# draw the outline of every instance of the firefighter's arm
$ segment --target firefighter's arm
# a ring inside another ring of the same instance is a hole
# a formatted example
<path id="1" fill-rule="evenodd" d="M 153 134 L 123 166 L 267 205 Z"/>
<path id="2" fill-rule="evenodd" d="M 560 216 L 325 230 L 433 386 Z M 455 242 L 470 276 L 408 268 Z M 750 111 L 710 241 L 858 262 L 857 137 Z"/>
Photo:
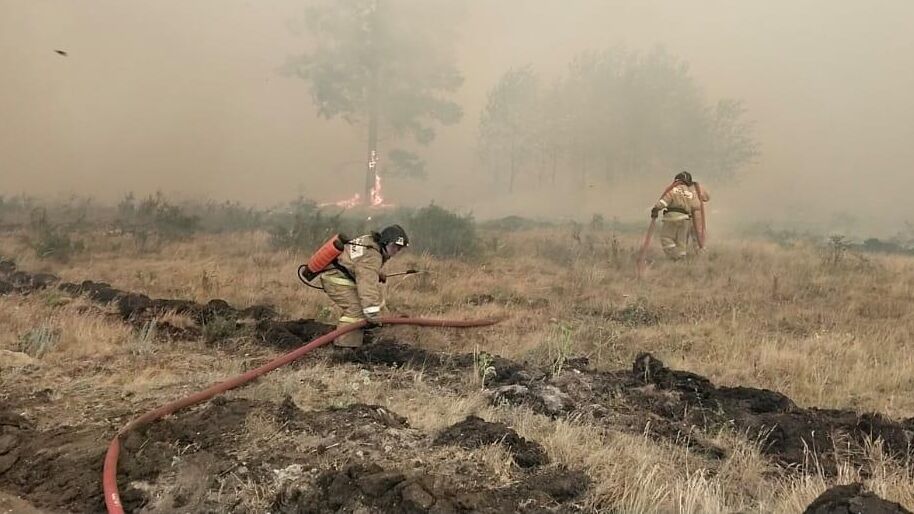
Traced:
<path id="1" fill-rule="evenodd" d="M 654 206 L 652 210 L 657 211 L 667 208 L 672 200 L 672 190 L 665 193 L 658 201 Z"/>
<path id="2" fill-rule="evenodd" d="M 695 184 L 696 188 L 699 192 L 699 197 L 702 202 L 707 202 L 710 200 L 710 196 L 706 188 L 699 186 L 697 182 Z"/>
<path id="3" fill-rule="evenodd" d="M 363 255 L 353 262 L 353 270 L 356 280 L 357 293 L 359 297 L 363 314 L 370 319 L 380 315 L 384 306 L 383 297 L 379 279 L 383 262 L 379 252 L 367 249 Z"/>

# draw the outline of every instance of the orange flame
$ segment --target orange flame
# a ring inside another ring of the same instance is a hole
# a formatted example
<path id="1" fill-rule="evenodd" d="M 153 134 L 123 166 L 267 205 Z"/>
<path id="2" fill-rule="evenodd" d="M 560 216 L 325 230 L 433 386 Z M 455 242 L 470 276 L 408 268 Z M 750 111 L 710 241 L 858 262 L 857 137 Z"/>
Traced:
<path id="1" fill-rule="evenodd" d="M 385 203 L 382 191 L 382 181 L 380 175 L 377 171 L 378 156 L 376 150 L 372 150 L 370 156 L 368 164 L 369 168 L 374 174 L 374 184 L 370 191 L 370 195 L 368 199 L 368 206 L 373 207 L 390 207 L 393 205 Z M 320 206 L 335 206 L 345 208 L 352 208 L 362 204 L 362 196 L 357 193 L 349 199 L 333 202 L 322 203 Z"/>
<path id="2" fill-rule="evenodd" d="M 361 204 L 361 196 L 357 192 L 354 196 L 348 199 L 335 202 L 327 202 L 319 204 L 320 207 L 325 207 L 332 206 L 341 207 L 347 209 L 355 207 Z"/>

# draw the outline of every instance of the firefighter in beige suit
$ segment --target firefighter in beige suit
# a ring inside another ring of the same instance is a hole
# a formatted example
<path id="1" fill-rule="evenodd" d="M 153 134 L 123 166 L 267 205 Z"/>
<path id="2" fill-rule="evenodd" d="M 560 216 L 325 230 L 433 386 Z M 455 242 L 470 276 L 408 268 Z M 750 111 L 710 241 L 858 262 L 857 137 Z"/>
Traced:
<path id="1" fill-rule="evenodd" d="M 338 327 L 366 319 L 371 323 L 385 312 L 385 303 L 380 284 L 386 280 L 381 269 L 385 262 L 409 244 L 408 236 L 399 224 L 384 228 L 380 233 L 373 233 L 362 236 L 346 244 L 345 248 L 329 270 L 321 275 L 321 282 L 327 296 L 342 309 L 342 315 L 338 323 Z M 335 346 L 355 348 L 363 345 L 363 330 L 356 330 L 341 336 L 334 341 Z"/>
<path id="2" fill-rule="evenodd" d="M 660 234 L 661 246 L 668 257 L 674 260 L 680 260 L 688 255 L 688 242 L 693 230 L 693 223 L 692 219 L 697 211 L 701 210 L 701 203 L 709 201 L 708 191 L 704 187 L 699 188 L 689 172 L 684 171 L 676 175 L 674 179 L 674 184 L 660 199 L 651 211 L 651 217 L 657 219 L 659 211 L 664 210 L 663 225 Z"/>

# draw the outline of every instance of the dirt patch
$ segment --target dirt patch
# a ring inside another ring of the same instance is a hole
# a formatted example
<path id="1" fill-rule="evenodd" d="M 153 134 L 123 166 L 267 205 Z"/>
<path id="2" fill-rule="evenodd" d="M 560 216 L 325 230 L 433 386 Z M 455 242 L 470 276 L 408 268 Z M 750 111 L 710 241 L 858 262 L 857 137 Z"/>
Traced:
<path id="1" fill-rule="evenodd" d="M 825 491 L 810 504 L 803 514 L 912 514 L 899 504 L 885 500 L 873 493 L 864 491 L 862 484 L 856 483 L 855 484 L 835 486 Z"/>
<path id="2" fill-rule="evenodd" d="M 104 457 L 112 431 L 106 428 L 88 426 L 55 428 L 44 432 L 37 431 L 29 421 L 17 414 L 7 405 L 0 405 L 0 487 L 23 497 L 38 507 L 67 512 L 88 513 L 105 512 L 100 480 Z M 203 407 L 153 424 L 128 434 L 123 440 L 118 472 L 121 499 L 127 512 L 135 511 L 150 502 L 149 490 L 164 474 L 162 490 L 175 488 L 174 470 L 188 468 L 200 470 L 195 488 L 218 487 L 216 479 L 238 464 L 234 456 L 246 415 L 260 405 L 250 401 L 217 399 Z M 217 502 L 207 506 L 217 511 L 225 511 Z"/>
<path id="3" fill-rule="evenodd" d="M 45 432 L 38 432 L 29 421 L 14 412 L 9 405 L 3 403 L 0 407 L 0 487 L 25 498 L 38 507 L 61 511 L 87 513 L 104 512 L 103 497 L 100 486 L 101 469 L 106 446 L 104 429 L 81 427 L 61 427 Z M 132 490 L 126 490 L 124 500 L 126 505 L 134 507 L 141 505 L 136 501 Z"/>
<path id="4" fill-rule="evenodd" d="M 234 445 L 241 433 L 241 429 L 247 416 L 257 404 L 249 400 L 237 399 L 229 401 L 222 397 L 218 397 L 199 409 L 157 422 L 127 434 L 122 443 L 123 451 L 119 466 L 119 477 L 123 477 L 122 483 L 137 480 L 149 481 L 157 477 L 159 473 L 170 468 L 175 457 L 190 450 L 196 454 L 205 453 L 213 455 L 216 463 L 214 473 L 220 473 L 232 465 L 234 459 L 230 457 Z"/>
<path id="5" fill-rule="evenodd" d="M 492 387 L 513 384 L 526 384 L 545 377 L 545 372 L 529 369 L 522 364 L 494 355 L 483 352 L 478 355 L 468 354 L 447 354 L 427 351 L 421 348 L 397 342 L 393 340 L 383 339 L 348 352 L 338 352 L 331 357 L 332 361 L 355 363 L 366 365 L 383 365 L 397 367 L 407 366 L 413 368 L 420 368 L 433 375 L 437 374 L 450 375 L 454 372 L 470 370 L 483 364 L 492 370 L 486 378 L 486 384 Z"/>
<path id="6" fill-rule="evenodd" d="M 307 319 L 299 319 L 290 321 L 281 321 L 263 320 L 258 323 L 255 329 L 255 336 L 261 344 L 279 349 L 290 350 L 301 346 L 333 330 L 333 326 Z"/>
<path id="7" fill-rule="evenodd" d="M 468 416 L 466 419 L 448 427 L 435 438 L 434 445 L 453 445 L 468 449 L 474 449 L 484 446 L 495 444 L 501 444 L 511 453 L 518 466 L 525 468 L 540 466 L 548 463 L 548 458 L 542 446 L 535 442 L 529 441 L 503 423 L 488 422 L 476 416 Z"/>
<path id="8" fill-rule="evenodd" d="M 364 465 L 359 464 L 323 473 L 310 488 L 290 488 L 279 491 L 269 511 L 279 514 L 305 514 L 329 512 L 363 512 L 446 513 L 469 512 L 484 513 L 553 511 L 558 508 L 563 512 L 576 512 L 578 508 L 568 503 L 584 493 L 589 485 L 589 479 L 582 473 L 557 469 L 530 476 L 516 485 L 503 488 L 456 490 L 449 488 L 450 477 L 430 476 L 419 470 L 387 470 L 375 464 Z"/>

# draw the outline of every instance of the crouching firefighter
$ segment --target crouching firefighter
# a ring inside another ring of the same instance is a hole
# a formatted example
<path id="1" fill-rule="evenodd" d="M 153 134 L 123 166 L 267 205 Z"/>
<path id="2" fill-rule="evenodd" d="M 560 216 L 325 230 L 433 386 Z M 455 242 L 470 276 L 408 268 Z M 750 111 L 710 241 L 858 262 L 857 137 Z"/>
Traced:
<path id="1" fill-rule="evenodd" d="M 337 246 L 343 246 L 339 254 L 320 275 L 322 286 L 328 297 L 343 310 L 337 327 L 367 319 L 370 323 L 385 313 L 385 303 L 380 285 L 386 278 L 381 269 L 386 262 L 409 244 L 409 239 L 403 228 L 398 225 L 393 225 L 383 229 L 380 233 L 373 232 L 350 241 L 337 241 Z M 335 346 L 354 348 L 362 345 L 364 334 L 362 330 L 355 330 L 341 336 L 334 341 Z"/>
<path id="2" fill-rule="evenodd" d="M 700 247 L 704 245 L 704 216 L 703 203 L 710 200 L 709 193 L 693 180 L 690 172 L 684 171 L 674 176 L 674 181 L 651 210 L 651 218 L 656 219 L 660 210 L 664 211 L 660 236 L 661 245 L 666 255 L 673 260 L 678 260 L 687 256 L 690 236 L 694 235 Z"/>

